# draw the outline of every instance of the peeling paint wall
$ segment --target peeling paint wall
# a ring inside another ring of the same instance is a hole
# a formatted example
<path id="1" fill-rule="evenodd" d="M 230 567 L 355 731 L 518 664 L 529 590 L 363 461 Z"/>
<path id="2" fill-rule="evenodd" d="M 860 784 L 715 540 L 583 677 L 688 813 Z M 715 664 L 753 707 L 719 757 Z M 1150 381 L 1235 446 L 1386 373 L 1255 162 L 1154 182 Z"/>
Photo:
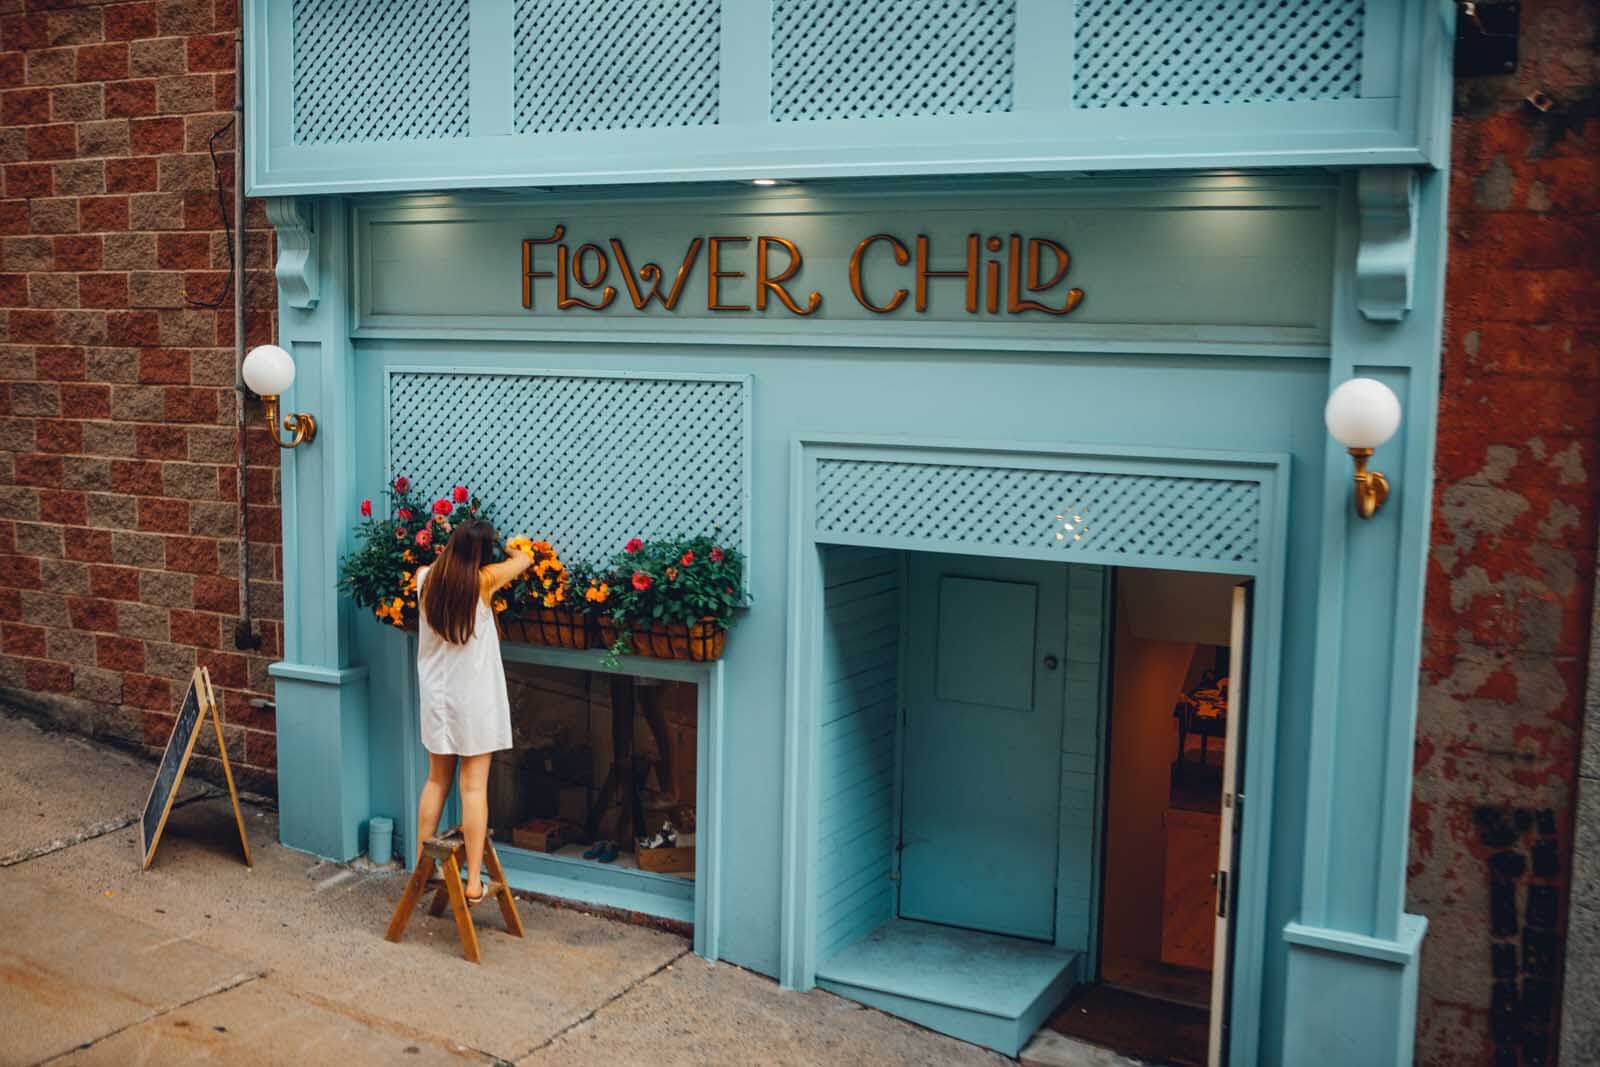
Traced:
<path id="1" fill-rule="evenodd" d="M 1450 255 L 1434 513 L 1415 764 L 1408 909 L 1429 916 L 1431 928 L 1423 953 L 1417 1056 L 1419 1064 L 1535 1064 L 1553 1062 L 1573 833 L 1573 811 L 1595 567 L 1596 474 L 1600 469 L 1600 306 L 1596 268 L 1600 237 L 1600 6 L 1579 0 L 1536 0 L 1522 4 L 1519 71 L 1513 76 L 1459 79 L 1456 86 Z M 1543 113 L 1524 100 L 1539 89 L 1556 101 Z"/>

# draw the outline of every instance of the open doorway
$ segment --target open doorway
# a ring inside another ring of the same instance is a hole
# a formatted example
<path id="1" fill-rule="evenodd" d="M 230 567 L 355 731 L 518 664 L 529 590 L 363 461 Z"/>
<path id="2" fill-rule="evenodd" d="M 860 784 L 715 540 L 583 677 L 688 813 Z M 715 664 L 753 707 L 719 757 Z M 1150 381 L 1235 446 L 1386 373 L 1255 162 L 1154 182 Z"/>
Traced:
<path id="1" fill-rule="evenodd" d="M 1099 983 L 1084 986 L 1051 1024 L 1054 1029 L 1152 1062 L 1201 1065 L 1221 1058 L 1221 1028 L 1212 1028 L 1213 1012 L 1222 1018 L 1229 931 L 1226 920 L 1233 833 L 1231 776 L 1236 769 L 1242 735 L 1242 692 L 1243 599 L 1237 576 L 1125 569 L 1116 573 L 1111 650 L 1101 897 Z"/>

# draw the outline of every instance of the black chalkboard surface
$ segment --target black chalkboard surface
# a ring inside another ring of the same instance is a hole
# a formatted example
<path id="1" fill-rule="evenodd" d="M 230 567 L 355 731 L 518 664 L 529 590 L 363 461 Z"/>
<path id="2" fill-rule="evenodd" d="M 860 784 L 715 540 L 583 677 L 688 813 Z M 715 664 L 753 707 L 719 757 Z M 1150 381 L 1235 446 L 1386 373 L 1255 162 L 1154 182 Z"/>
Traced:
<path id="1" fill-rule="evenodd" d="M 141 817 L 141 845 L 142 869 L 149 869 L 184 773 L 204 723 L 209 717 L 215 726 L 219 753 L 228 784 L 247 865 L 251 863 L 247 838 L 227 758 L 208 673 L 204 668 L 195 668 L 178 711 L 173 731 L 166 746 Z"/>

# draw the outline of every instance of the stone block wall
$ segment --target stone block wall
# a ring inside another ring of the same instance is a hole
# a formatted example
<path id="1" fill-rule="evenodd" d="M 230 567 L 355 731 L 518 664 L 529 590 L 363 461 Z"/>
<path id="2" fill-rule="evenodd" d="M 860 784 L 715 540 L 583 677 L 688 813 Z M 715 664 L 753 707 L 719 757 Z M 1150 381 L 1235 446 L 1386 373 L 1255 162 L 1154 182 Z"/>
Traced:
<path id="1" fill-rule="evenodd" d="M 185 680 L 196 663 L 207 667 L 221 696 L 229 756 L 251 789 L 273 790 L 274 716 L 251 701 L 271 694 L 265 666 L 280 655 L 281 599 L 275 448 L 260 429 L 247 434 L 252 612 L 264 643 L 254 651 L 234 647 L 241 607 L 240 470 L 230 253 L 223 212 L 231 213 L 237 9 L 232 0 L 90 3 L 0 0 L 0 478 L 0 698 L 77 729 L 152 752 L 164 745 Z M 249 340 L 269 340 L 272 327 L 271 235 L 257 203 L 247 217 Z M 219 773 L 215 760 L 201 756 L 201 772 Z"/>
<path id="2" fill-rule="evenodd" d="M 1519 70 L 1513 75 L 1456 80 L 1447 306 L 1433 525 L 1415 764 L 1409 906 L 1432 922 L 1423 953 L 1417 1061 L 1423 1065 L 1554 1063 L 1574 830 L 1573 807 L 1595 568 L 1597 475 L 1600 471 L 1600 299 L 1596 299 L 1600 242 L 1600 7 L 1582 0 L 1529 0 L 1522 4 Z M 1537 90 L 1554 102 L 1543 112 L 1525 99 Z"/>

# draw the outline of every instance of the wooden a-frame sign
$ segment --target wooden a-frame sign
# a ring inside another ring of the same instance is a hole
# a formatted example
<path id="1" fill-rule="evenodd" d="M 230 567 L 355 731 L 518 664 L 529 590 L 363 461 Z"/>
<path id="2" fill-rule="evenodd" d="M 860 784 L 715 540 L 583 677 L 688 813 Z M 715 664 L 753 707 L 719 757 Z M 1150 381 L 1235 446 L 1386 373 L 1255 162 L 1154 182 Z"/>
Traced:
<path id="1" fill-rule="evenodd" d="M 192 675 L 143 811 L 140 825 L 142 869 L 149 869 L 174 803 L 178 789 L 202 728 L 203 719 L 209 718 L 215 730 L 218 751 L 227 784 L 247 866 L 253 866 L 245 827 L 223 737 L 220 719 L 208 672 L 204 667 L 197 667 Z"/>

